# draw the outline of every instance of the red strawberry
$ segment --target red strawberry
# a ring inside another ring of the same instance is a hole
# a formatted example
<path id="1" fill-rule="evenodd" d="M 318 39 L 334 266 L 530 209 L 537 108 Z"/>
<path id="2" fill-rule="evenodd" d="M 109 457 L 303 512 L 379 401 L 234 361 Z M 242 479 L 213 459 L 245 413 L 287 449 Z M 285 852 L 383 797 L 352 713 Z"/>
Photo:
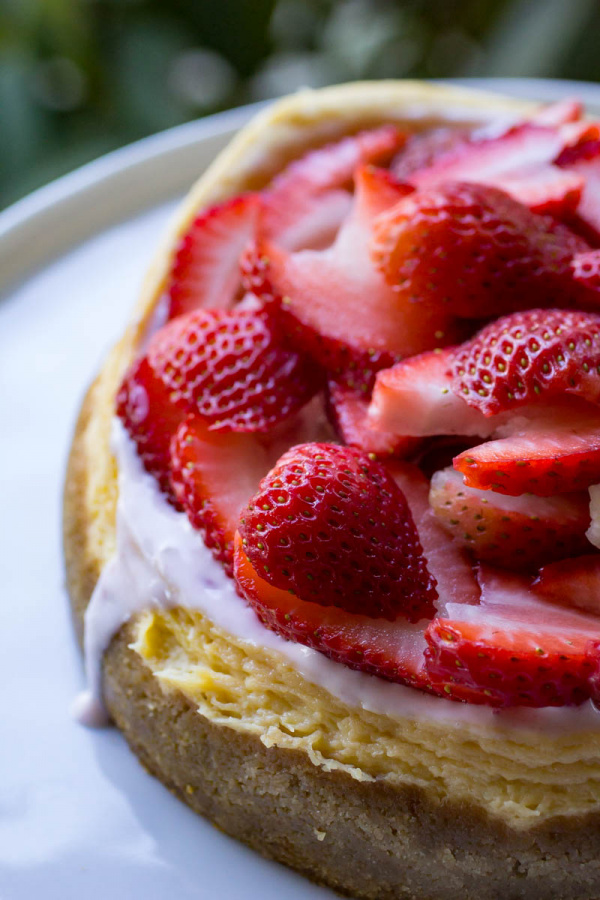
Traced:
<path id="1" fill-rule="evenodd" d="M 516 571 L 537 571 L 539 567 L 552 560 L 585 553 L 590 546 L 585 534 L 590 522 L 588 492 L 559 495 L 547 498 L 526 495 L 514 497 L 467 487 L 459 473 L 450 467 L 434 474 L 429 497 L 430 505 L 438 520 L 458 544 L 472 551 L 477 559 Z"/>
<path id="2" fill-rule="evenodd" d="M 349 192 L 344 190 L 330 190 L 315 194 L 300 192 L 291 199 L 283 194 L 278 194 L 272 198 L 265 199 L 258 229 L 259 233 L 273 240 L 277 245 L 289 250 L 312 249 L 321 249 L 330 245 L 334 239 L 343 221 L 348 214 L 352 204 L 352 198 Z"/>
<path id="3" fill-rule="evenodd" d="M 600 481 L 600 410 L 577 403 L 575 397 L 563 407 L 540 409 L 540 419 L 523 420 L 515 416 L 506 431 L 510 436 L 479 445 L 464 452 L 455 458 L 454 467 L 463 473 L 467 486 L 515 496 L 527 492 L 542 496 L 550 496 L 559 493 L 581 490 Z"/>
<path id="4" fill-rule="evenodd" d="M 514 126 L 500 135 L 459 144 L 425 168 L 411 174 L 410 181 L 421 189 L 428 189 L 450 181 L 472 182 L 493 186 L 508 192 L 513 198 L 536 212 L 551 212 L 555 214 L 574 209 L 581 195 L 584 180 L 575 173 L 560 169 L 551 163 L 565 146 L 566 136 L 561 129 L 526 123 Z"/>
<path id="5" fill-rule="evenodd" d="M 586 299 L 592 299 L 593 295 L 600 296 L 600 250 L 593 250 L 578 254 L 572 259 L 571 266 L 574 280 L 582 289 L 582 301 L 584 304 Z"/>
<path id="6" fill-rule="evenodd" d="M 333 606 L 324 607 L 316 603 L 302 600 L 289 591 L 274 586 L 261 577 L 246 555 L 241 538 L 237 533 L 235 547 L 234 572 L 238 588 L 266 627 L 291 641 L 301 643 L 350 668 L 427 690 L 429 686 L 424 669 L 424 622 L 410 625 L 403 616 L 391 622 L 386 619 L 354 614 Z"/>
<path id="7" fill-rule="evenodd" d="M 587 246 L 563 225 L 550 218 L 534 214 L 501 190 L 494 187 L 461 183 L 448 183 L 406 196 L 375 221 L 372 243 L 373 258 L 390 285 L 395 287 L 397 302 L 412 303 L 415 307 L 440 308 L 464 318 L 480 318 L 534 306 L 565 306 L 577 301 L 580 292 L 573 282 L 570 261 L 575 253 L 586 250 Z"/>
<path id="8" fill-rule="evenodd" d="M 428 569 L 433 576 L 437 584 L 438 599 L 435 605 L 442 614 L 449 603 L 460 604 L 477 604 L 480 598 L 480 589 L 474 574 L 471 563 L 466 553 L 450 539 L 432 512 L 428 502 L 429 482 L 417 467 L 408 463 L 390 460 L 386 467 L 402 491 L 407 501 L 416 526 Z"/>
<path id="9" fill-rule="evenodd" d="M 435 687 L 454 699 L 500 707 L 513 706 L 533 707 L 578 705 L 590 696 L 590 676 L 594 670 L 588 654 L 591 641 L 600 637 L 600 621 L 596 618 L 552 606 L 535 598 L 526 580 L 513 575 L 499 574 L 488 578 L 484 587 L 480 606 L 450 605 L 447 619 L 434 619 L 427 628 L 427 670 Z"/>
<path id="10" fill-rule="evenodd" d="M 171 477 L 175 496 L 187 514 L 193 527 L 201 531 L 206 545 L 224 566 L 228 574 L 232 574 L 233 542 L 241 511 L 256 491 L 261 478 L 267 473 L 278 456 L 261 444 L 256 436 L 249 434 L 223 434 L 211 431 L 203 420 L 195 416 L 189 416 L 180 426 L 172 440 L 170 449 Z"/>
<path id="11" fill-rule="evenodd" d="M 583 111 L 583 105 L 579 100 L 572 98 L 565 98 L 565 99 L 549 104 L 543 106 L 530 118 L 530 122 L 539 126 L 556 127 L 564 124 L 578 121 L 582 117 Z"/>
<path id="12" fill-rule="evenodd" d="M 482 437 L 491 436 L 504 418 L 488 419 L 479 410 L 471 408 L 452 389 L 451 367 L 454 348 L 447 348 L 437 352 L 429 352 L 414 356 L 378 373 L 369 410 L 369 420 L 373 428 L 398 435 L 426 436 L 437 435 L 474 435 Z"/>
<path id="13" fill-rule="evenodd" d="M 391 620 L 401 617 L 414 621 L 433 614 L 433 603 L 436 597 L 435 583 L 427 569 L 415 525 L 404 495 L 383 466 L 356 449 L 324 444 L 305 444 L 290 449 L 261 483 L 259 490 L 242 515 L 239 528 L 245 552 L 257 573 L 275 587 L 292 592 L 301 599 L 326 607 L 338 607 L 350 613 Z"/>
<path id="14" fill-rule="evenodd" d="M 400 181 L 409 181 L 412 174 L 429 167 L 439 158 L 467 143 L 469 139 L 470 133 L 468 129 L 456 127 L 441 127 L 420 133 L 413 134 L 408 137 L 405 145 L 390 164 L 390 170 L 396 179 Z"/>
<path id="15" fill-rule="evenodd" d="M 393 125 L 385 125 L 378 128 L 364 131 L 311 151 L 288 165 L 281 173 L 274 178 L 266 193 L 266 199 L 269 204 L 279 205 L 280 201 L 284 200 L 291 204 L 299 195 L 314 194 L 336 188 L 350 187 L 356 169 L 363 164 L 384 164 L 405 143 L 406 135 Z"/>
<path id="16" fill-rule="evenodd" d="M 328 409 L 331 420 L 336 430 L 345 444 L 356 447 L 374 457 L 383 458 L 391 456 L 404 457 L 408 456 L 416 450 L 420 442 L 414 438 L 399 437 L 390 433 L 373 429 L 368 418 L 368 401 L 364 395 L 342 385 L 330 381 L 328 387 Z"/>
<path id="17" fill-rule="evenodd" d="M 488 325 L 473 338 L 452 352 L 453 390 L 469 404 L 489 416 L 523 405 L 553 398 L 567 393 L 576 394 L 592 402 L 600 401 L 600 314 L 552 309 L 533 309 L 501 318 Z"/>
<path id="18" fill-rule="evenodd" d="M 596 245 L 600 242 L 600 140 L 597 135 L 589 140 L 583 140 L 574 146 L 566 148 L 558 157 L 556 161 L 557 165 L 577 175 L 583 179 L 584 185 L 582 196 L 576 212 L 576 221 L 581 227 L 582 232 L 590 241 Z"/>
<path id="19" fill-rule="evenodd" d="M 574 607 L 600 616 L 600 554 L 593 553 L 578 558 L 561 560 L 547 564 L 540 571 L 532 586 L 533 591 L 542 599 L 565 606 Z M 588 550 L 592 549 L 588 543 Z"/>
<path id="20" fill-rule="evenodd" d="M 153 337 L 147 349 L 150 366 L 171 393 L 171 399 L 200 414 L 213 430 L 266 431 L 304 405 L 321 385 L 316 367 L 287 346 L 273 317 L 263 310 L 195 310 L 170 322 Z"/>
<path id="21" fill-rule="evenodd" d="M 238 260 L 244 248 L 253 235 L 259 214 L 260 200 L 256 194 L 245 194 L 233 198 L 200 213 L 180 240 L 172 265 L 167 286 L 167 292 L 170 302 L 169 313 L 170 319 L 197 308 L 225 309 L 233 305 L 240 286 L 240 280 Z"/>
<path id="22" fill-rule="evenodd" d="M 375 216 L 405 193 L 406 188 L 393 182 L 388 173 L 364 167 L 357 174 L 353 208 L 332 247 L 322 252 L 305 251 L 289 254 L 261 240 L 243 263 L 246 287 L 264 300 L 279 303 L 285 315 L 290 336 L 340 381 L 351 387 L 369 391 L 375 370 L 389 365 L 398 358 L 448 341 L 449 317 L 443 312 L 422 310 L 418 304 L 399 300 L 394 290 L 386 285 L 369 259 L 368 242 L 371 225 Z"/>
<path id="23" fill-rule="evenodd" d="M 179 401 L 173 401 L 169 389 L 155 373 L 145 356 L 134 362 L 126 374 L 120 387 L 116 401 L 116 411 L 136 446 L 138 455 L 145 467 L 157 480 L 161 489 L 169 498 L 172 503 L 176 503 L 171 487 L 169 471 L 170 460 L 169 447 L 171 438 L 187 414 L 187 405 Z"/>

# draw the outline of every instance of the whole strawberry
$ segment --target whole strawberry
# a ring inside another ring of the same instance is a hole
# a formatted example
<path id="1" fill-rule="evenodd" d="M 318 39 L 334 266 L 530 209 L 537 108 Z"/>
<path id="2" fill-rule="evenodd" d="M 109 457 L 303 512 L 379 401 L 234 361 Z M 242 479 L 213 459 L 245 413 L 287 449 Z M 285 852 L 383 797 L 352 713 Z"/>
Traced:
<path id="1" fill-rule="evenodd" d="M 275 587 L 289 591 L 302 600 L 367 616 L 392 620 L 401 617 L 414 621 L 434 615 L 435 581 L 428 571 L 416 528 L 404 495 L 384 466 L 354 448 L 325 444 L 305 444 L 290 449 L 262 481 L 258 492 L 242 514 L 239 528 L 245 553 L 260 576 Z"/>
<path id="2" fill-rule="evenodd" d="M 238 432 L 259 432 L 267 430 L 297 410 L 308 401 L 320 385 L 318 369 L 301 355 L 288 348 L 274 318 L 262 310 L 206 310 L 198 309 L 171 321 L 155 335 L 147 350 L 148 364 L 168 390 L 173 403 L 185 403 L 190 411 L 200 415 L 212 430 L 228 430 Z"/>

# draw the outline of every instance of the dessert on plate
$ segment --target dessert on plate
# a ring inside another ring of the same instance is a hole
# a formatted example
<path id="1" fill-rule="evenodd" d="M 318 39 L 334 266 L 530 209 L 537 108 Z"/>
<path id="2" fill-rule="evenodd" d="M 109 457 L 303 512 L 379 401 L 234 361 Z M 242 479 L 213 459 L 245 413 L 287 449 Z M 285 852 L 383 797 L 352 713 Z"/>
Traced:
<path id="1" fill-rule="evenodd" d="M 191 190 L 155 259 L 131 324 L 86 395 L 74 436 L 65 488 L 65 554 L 74 619 L 85 650 L 88 691 L 77 703 L 83 721 L 114 720 L 144 765 L 181 799 L 235 838 L 341 892 L 363 898 L 600 898 L 600 373 L 600 124 L 586 118 L 575 100 L 545 106 L 449 87 L 395 81 L 304 91 L 276 103 L 246 126 Z"/>

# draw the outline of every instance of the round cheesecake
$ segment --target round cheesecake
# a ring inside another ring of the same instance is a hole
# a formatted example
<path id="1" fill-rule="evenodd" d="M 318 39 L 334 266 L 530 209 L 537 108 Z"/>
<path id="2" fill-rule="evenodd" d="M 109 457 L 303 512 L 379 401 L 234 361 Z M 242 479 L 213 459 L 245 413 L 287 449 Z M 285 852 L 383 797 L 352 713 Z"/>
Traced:
<path id="1" fill-rule="evenodd" d="M 131 324 L 86 395 L 74 436 L 65 486 L 64 531 L 68 586 L 78 634 L 83 641 L 85 612 L 101 578 L 113 613 L 86 621 L 86 651 L 96 656 L 96 681 L 109 714 L 145 767 L 193 809 L 257 851 L 343 893 L 363 898 L 589 898 L 600 897 L 600 722 L 590 701 L 577 707 L 497 709 L 453 701 L 351 669 L 268 631 L 235 591 L 183 514 L 168 504 L 138 459 L 122 428 L 115 426 L 116 396 L 123 377 L 153 326 L 177 248 L 199 211 L 245 192 L 262 190 L 284 167 L 307 151 L 361 131 L 392 123 L 414 132 L 445 126 L 467 129 L 518 121 L 536 112 L 536 105 L 450 87 L 394 82 L 377 82 L 300 92 L 273 105 L 244 128 L 190 192 L 155 259 Z"/>

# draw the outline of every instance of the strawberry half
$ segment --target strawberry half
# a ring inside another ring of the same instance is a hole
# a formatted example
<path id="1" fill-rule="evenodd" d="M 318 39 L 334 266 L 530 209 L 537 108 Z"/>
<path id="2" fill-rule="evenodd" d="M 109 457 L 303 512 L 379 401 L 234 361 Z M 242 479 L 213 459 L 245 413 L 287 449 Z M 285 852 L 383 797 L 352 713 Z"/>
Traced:
<path id="1" fill-rule="evenodd" d="M 573 280 L 570 264 L 574 254 L 588 249 L 584 242 L 563 225 L 548 217 L 534 214 L 503 191 L 494 187 L 465 183 L 446 183 L 408 195 L 378 217 L 374 224 L 371 250 L 375 262 L 390 286 L 394 287 L 398 304 L 411 303 L 416 307 L 438 308 L 464 318 L 483 318 L 533 306 L 566 306 L 579 299 L 580 290 Z"/>
<path id="2" fill-rule="evenodd" d="M 392 620 L 400 616 L 413 622 L 434 614 L 435 583 L 427 569 L 412 515 L 402 492 L 383 466 L 356 449 L 317 443 L 297 446 L 287 452 L 260 485 L 259 490 L 241 516 L 239 529 L 246 555 L 261 577 L 277 588 L 289 591 L 301 599 L 326 607 L 334 606 L 351 613 Z"/>
<path id="3" fill-rule="evenodd" d="M 420 443 L 418 439 L 395 435 L 390 432 L 375 430 L 370 424 L 368 416 L 369 403 L 363 394 L 330 380 L 328 386 L 327 397 L 329 418 L 344 444 L 358 448 L 373 457 L 383 459 L 389 457 L 406 457 L 414 453 Z"/>
<path id="4" fill-rule="evenodd" d="M 451 467 L 434 473 L 431 483 L 429 503 L 438 520 L 458 544 L 472 551 L 477 559 L 511 570 L 534 572 L 549 561 L 584 554 L 590 546 L 585 533 L 590 523 L 588 492 L 564 494 L 546 498 L 529 495 L 510 497 L 490 491 L 477 490 L 466 486 L 461 475 Z"/>
<path id="5" fill-rule="evenodd" d="M 260 210 L 260 198 L 255 194 L 243 194 L 202 212 L 196 217 L 180 240 L 172 264 L 166 291 L 169 299 L 169 317 L 173 318 L 198 308 L 226 309 L 233 305 L 240 287 L 239 256 L 254 234 Z"/>
<path id="6" fill-rule="evenodd" d="M 523 405 L 565 394 L 576 394 L 593 403 L 600 401 L 600 314 L 554 309 L 533 309 L 498 319 L 452 352 L 453 391 L 469 404 L 489 416 Z"/>
<path id="7" fill-rule="evenodd" d="M 433 619 L 427 630 L 426 667 L 434 687 L 453 699 L 499 707 L 514 706 L 535 707 L 577 705 L 588 699 L 591 692 L 590 678 L 595 669 L 589 655 L 592 640 L 600 638 L 600 619 L 552 606 L 537 599 L 530 589 L 527 579 L 518 576 L 498 573 L 488 575 L 484 581 L 481 604 L 476 606 L 450 604 L 447 619 Z"/>
<path id="8" fill-rule="evenodd" d="M 333 606 L 324 607 L 316 603 L 302 600 L 287 590 L 276 587 L 261 577 L 246 555 L 241 536 L 237 533 L 235 546 L 234 573 L 239 591 L 248 601 L 265 627 L 291 641 L 303 644 L 350 668 L 425 690 L 429 690 L 429 680 L 424 670 L 424 622 L 410 625 L 403 616 L 392 622 L 351 613 Z"/>
<path id="9" fill-rule="evenodd" d="M 515 416 L 506 431 L 512 432 L 510 436 L 482 444 L 459 454 L 454 460 L 454 467 L 464 475 L 465 483 L 470 487 L 516 496 L 527 492 L 540 496 L 551 496 L 555 494 L 581 490 L 600 481 L 600 410 L 580 404 L 573 398 L 567 406 L 539 410 L 540 419 L 521 419 Z"/>
<path id="10" fill-rule="evenodd" d="M 153 337 L 147 349 L 147 358 L 152 369 L 168 390 L 173 401 L 202 416 L 212 430 L 266 431 L 296 411 L 308 401 L 321 385 L 318 369 L 304 357 L 288 347 L 273 316 L 263 310 L 195 310 L 170 322 Z"/>
<path id="11" fill-rule="evenodd" d="M 371 388 L 374 371 L 390 365 L 397 359 L 452 340 L 449 316 L 436 310 L 425 310 L 407 300 L 399 300 L 396 292 L 386 284 L 371 262 L 368 247 L 371 226 L 375 217 L 406 193 L 407 188 L 394 182 L 387 172 L 365 166 L 357 172 L 353 206 L 332 247 L 322 252 L 306 251 L 290 254 L 264 241 L 259 241 L 242 263 L 246 289 L 255 293 L 265 301 L 278 303 L 285 318 L 284 326 L 293 341 L 324 366 L 335 378 L 350 387 L 366 391 Z"/>
<path id="12" fill-rule="evenodd" d="M 174 493 L 182 509 L 186 512 L 193 527 L 201 531 L 206 545 L 224 566 L 227 574 L 232 575 L 234 537 L 241 511 L 255 492 L 261 479 L 268 471 L 277 457 L 252 434 L 224 434 L 211 431 L 204 420 L 192 415 L 183 421 L 171 441 L 170 450 L 171 481 Z"/>
<path id="13" fill-rule="evenodd" d="M 536 212 L 547 212 L 557 215 L 576 208 L 583 188 L 583 178 L 574 172 L 561 169 L 552 163 L 564 148 L 569 135 L 560 129 L 526 122 L 514 126 L 498 136 L 460 143 L 426 167 L 411 174 L 410 181 L 421 189 L 428 189 L 450 181 L 472 182 L 497 187 L 508 193 L 516 200 Z"/>
<path id="14" fill-rule="evenodd" d="M 595 553 L 572 559 L 566 559 L 548 563 L 540 571 L 532 586 L 534 593 L 542 599 L 562 605 L 579 609 L 600 616 L 600 554 Z"/>
<path id="15" fill-rule="evenodd" d="M 597 135 L 595 139 L 583 140 L 571 147 L 565 148 L 558 157 L 556 161 L 557 166 L 575 174 L 583 179 L 584 185 L 582 195 L 576 211 L 575 222 L 585 236 L 596 246 L 600 243 L 600 140 Z"/>

